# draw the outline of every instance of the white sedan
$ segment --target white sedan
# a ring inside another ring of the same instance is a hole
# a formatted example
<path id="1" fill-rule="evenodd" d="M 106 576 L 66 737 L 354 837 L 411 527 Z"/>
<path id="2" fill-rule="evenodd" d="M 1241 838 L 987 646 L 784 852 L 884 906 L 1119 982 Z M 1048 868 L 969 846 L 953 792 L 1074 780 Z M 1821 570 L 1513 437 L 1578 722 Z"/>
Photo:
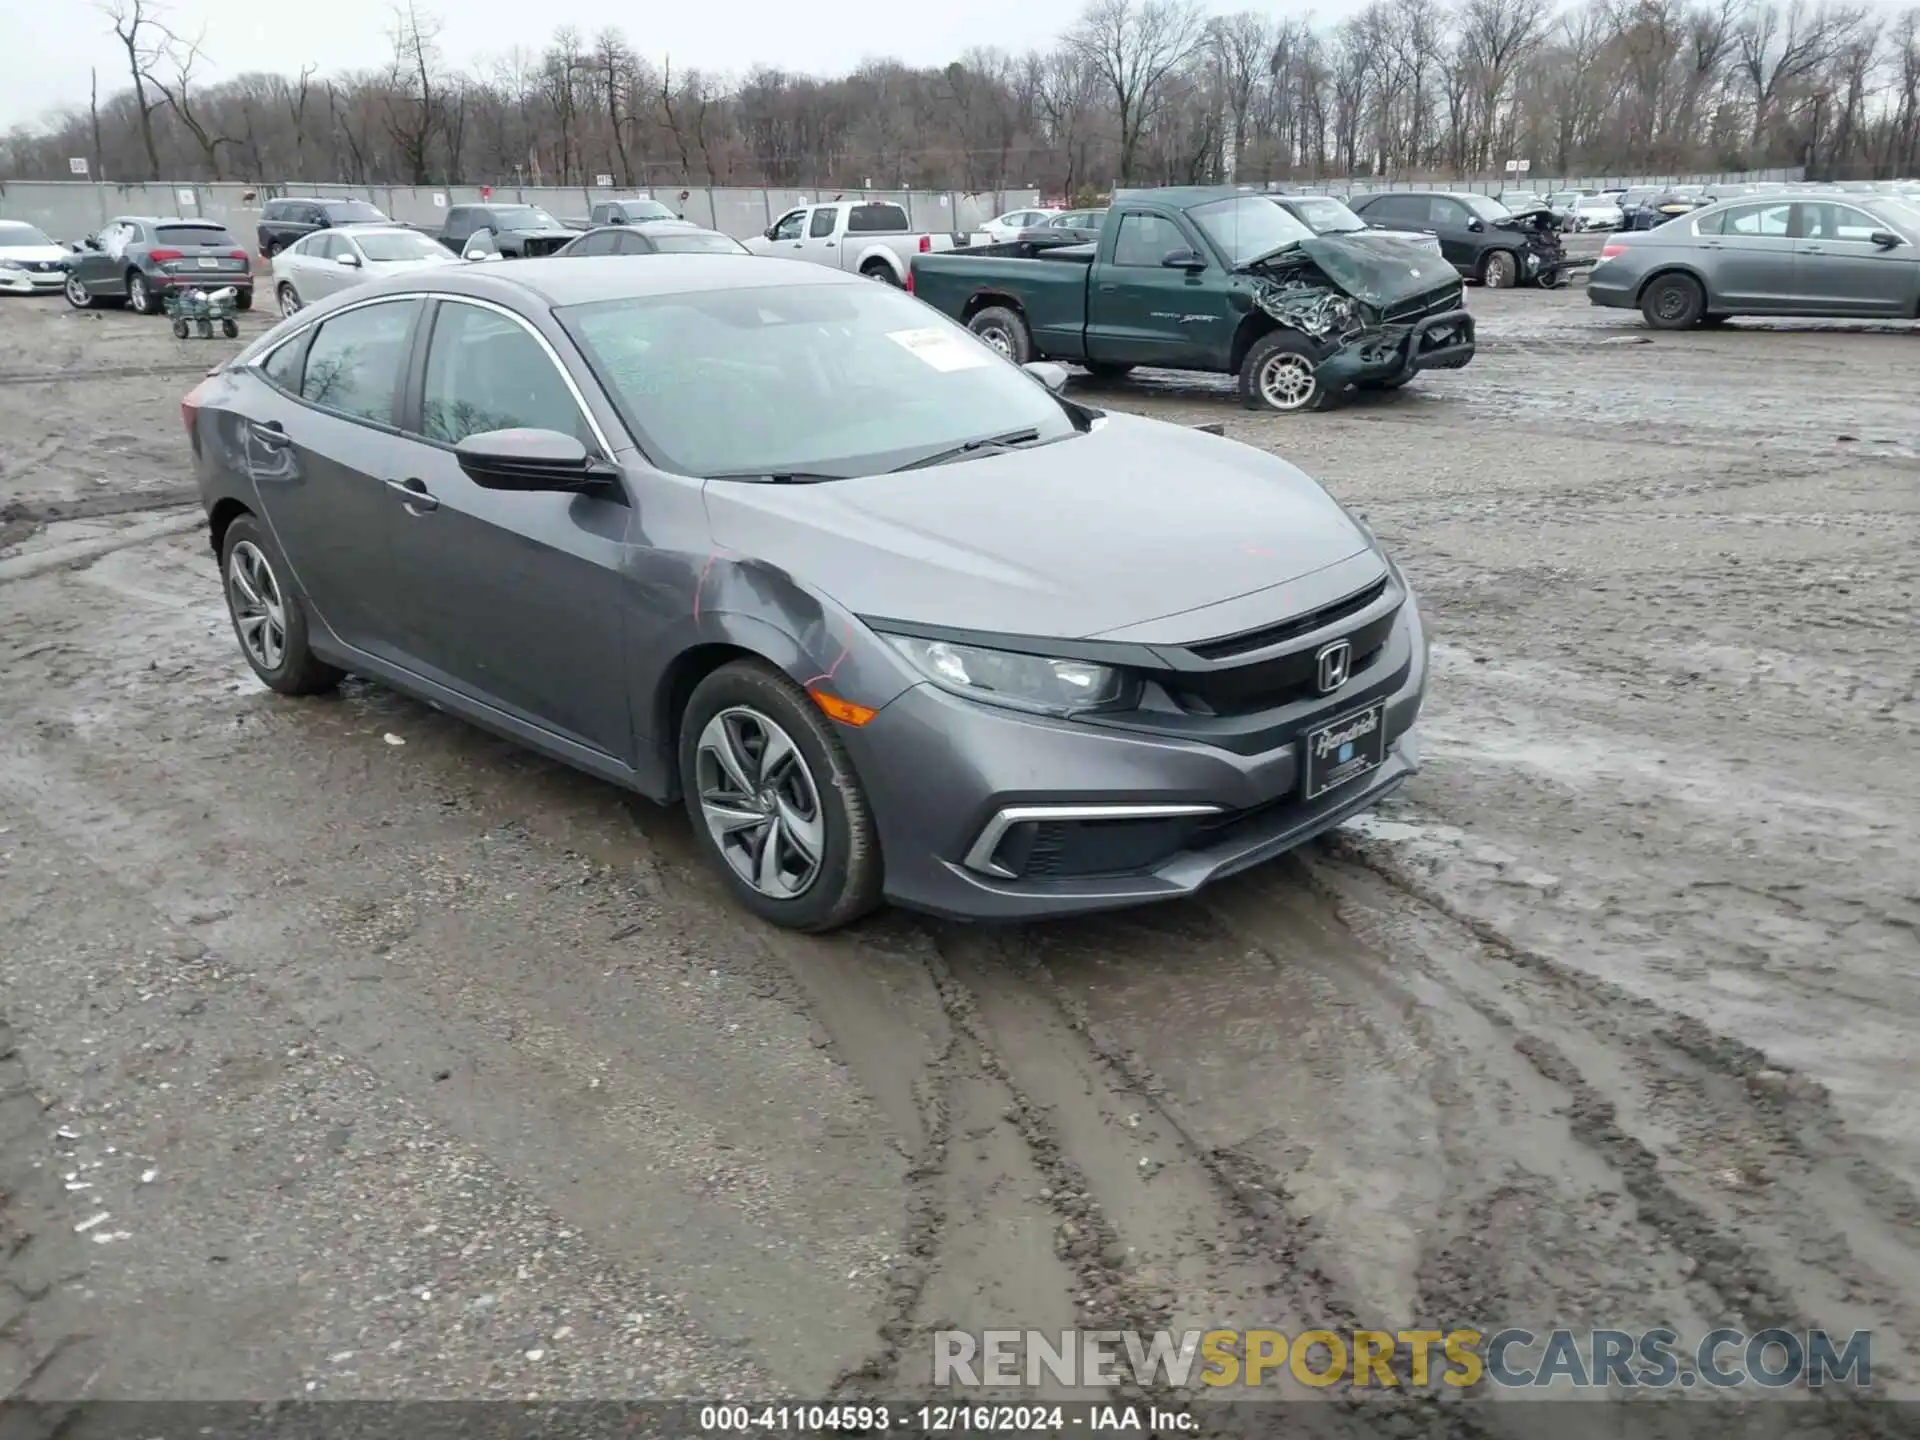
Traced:
<path id="1" fill-rule="evenodd" d="M 71 253 L 33 225 L 16 221 L 0 221 L 0 292 L 25 294 L 58 292 L 65 283 Z"/>
<path id="2" fill-rule="evenodd" d="M 978 228 L 990 237 L 994 244 L 1016 240 L 1022 231 L 1039 227 L 1048 219 L 1063 212 L 1052 208 L 1030 207 L 1006 213 L 986 222 Z"/>
<path id="3" fill-rule="evenodd" d="M 283 316 L 345 288 L 402 271 L 463 263 L 435 239 L 419 231 L 400 226 L 360 225 L 314 231 L 275 255 L 271 261 L 276 301 Z"/>

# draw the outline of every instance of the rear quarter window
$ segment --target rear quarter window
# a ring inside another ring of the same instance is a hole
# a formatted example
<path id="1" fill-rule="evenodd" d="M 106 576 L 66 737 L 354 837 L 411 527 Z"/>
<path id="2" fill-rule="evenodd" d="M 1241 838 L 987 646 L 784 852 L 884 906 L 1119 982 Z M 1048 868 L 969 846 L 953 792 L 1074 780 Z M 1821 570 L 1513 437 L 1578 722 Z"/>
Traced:
<path id="1" fill-rule="evenodd" d="M 894 204 L 855 204 L 849 208 L 847 230 L 851 233 L 907 233 L 911 227 L 905 210 Z"/>

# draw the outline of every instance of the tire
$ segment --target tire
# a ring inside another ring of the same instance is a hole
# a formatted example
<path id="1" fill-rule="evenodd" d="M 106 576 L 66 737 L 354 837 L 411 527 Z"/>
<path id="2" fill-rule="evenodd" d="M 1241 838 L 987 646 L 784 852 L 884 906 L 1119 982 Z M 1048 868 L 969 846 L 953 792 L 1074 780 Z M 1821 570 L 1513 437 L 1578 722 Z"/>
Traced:
<path id="1" fill-rule="evenodd" d="M 271 261 L 277 254 L 280 247 L 269 240 L 260 246 L 260 254 L 263 261 Z"/>
<path id="2" fill-rule="evenodd" d="M 174 337 L 185 340 L 189 337 L 190 329 L 188 321 L 183 318 L 175 318 L 170 325 Z"/>
<path id="3" fill-rule="evenodd" d="M 1483 256 L 1480 266 L 1480 277 L 1484 285 L 1490 289 L 1514 288 L 1517 284 L 1519 276 L 1519 263 L 1513 251 L 1495 249 Z"/>
<path id="4" fill-rule="evenodd" d="M 302 308 L 302 302 L 291 283 L 284 283 L 278 287 L 277 294 L 282 317 L 289 317 Z"/>
<path id="5" fill-rule="evenodd" d="M 329 692 L 340 683 L 344 672 L 317 658 L 309 647 L 303 600 L 283 582 L 288 568 L 265 528 L 252 515 L 242 515 L 231 522 L 222 539 L 221 574 L 231 622 L 244 659 L 262 682 L 281 695 L 300 696 Z M 267 591 L 277 593 L 280 643 L 276 651 L 271 642 L 275 610 Z"/>
<path id="6" fill-rule="evenodd" d="M 100 302 L 77 276 L 70 274 L 64 284 L 63 292 L 69 305 L 76 309 L 87 309 L 96 308 Z"/>
<path id="7" fill-rule="evenodd" d="M 144 276 L 137 270 L 130 270 L 127 277 L 128 291 L 127 297 L 130 307 L 139 315 L 150 315 L 156 313 L 157 307 L 150 287 Z"/>
<path id="8" fill-rule="evenodd" d="M 1685 274 L 1670 273 L 1654 277 L 1642 293 L 1640 308 L 1648 327 L 1660 330 L 1679 330 L 1689 328 L 1700 322 L 1705 310 L 1705 294 L 1698 281 Z"/>
<path id="9" fill-rule="evenodd" d="M 1322 357 L 1312 342 L 1295 331 L 1280 329 L 1271 332 L 1254 342 L 1239 371 L 1239 389 L 1242 402 L 1247 408 L 1282 413 L 1329 410 L 1338 395 L 1314 373 Z"/>
<path id="10" fill-rule="evenodd" d="M 901 282 L 890 267 L 883 262 L 875 261 L 868 264 L 861 272 L 865 278 L 887 284 L 897 288 L 902 288 Z"/>
<path id="11" fill-rule="evenodd" d="M 230 317 L 221 319 L 221 330 L 224 337 L 230 339 L 238 338 L 239 328 L 236 321 Z"/>
<path id="12" fill-rule="evenodd" d="M 679 762 L 683 796 L 697 841 L 741 905 L 778 926 L 814 933 L 836 930 L 879 905 L 884 871 L 877 833 L 862 786 L 840 739 L 804 691 L 772 666 L 757 660 L 740 660 L 722 666 L 697 685 L 680 720 Z M 772 873 L 762 880 L 758 868 L 768 842 L 774 844 Z M 760 769 L 771 746 L 783 751 L 770 775 Z M 732 769 L 721 760 L 722 748 L 731 757 Z"/>
<path id="13" fill-rule="evenodd" d="M 1025 364 L 1034 358 L 1030 331 L 1024 317 L 1013 309 L 999 306 L 989 306 L 981 310 L 969 321 L 968 328 L 979 338 L 1017 364 Z"/>
<path id="14" fill-rule="evenodd" d="M 1117 380 L 1125 377 L 1135 369 L 1136 365 L 1108 362 L 1088 361 L 1083 363 L 1083 367 L 1090 376 L 1102 380 Z"/>
<path id="15" fill-rule="evenodd" d="M 250 311 L 253 305 L 253 292 L 251 287 L 238 289 L 234 303 L 236 311 L 245 312 Z"/>

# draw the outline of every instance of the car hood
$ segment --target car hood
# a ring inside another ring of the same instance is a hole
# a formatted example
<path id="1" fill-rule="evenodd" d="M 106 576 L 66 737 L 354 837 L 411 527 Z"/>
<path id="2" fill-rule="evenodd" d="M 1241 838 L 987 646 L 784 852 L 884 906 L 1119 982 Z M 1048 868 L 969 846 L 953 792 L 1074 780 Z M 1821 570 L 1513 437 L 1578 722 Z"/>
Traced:
<path id="1" fill-rule="evenodd" d="M 1110 415 L 1088 433 L 1052 444 L 929 469 L 806 485 L 709 482 L 705 500 L 716 546 L 779 567 L 860 615 L 993 633 L 1088 639 L 1286 584 L 1371 548 L 1368 538 L 1330 497 L 1299 469 L 1263 451 L 1171 424 Z M 1276 596 L 1274 619 L 1285 618 L 1285 604 Z"/>
<path id="2" fill-rule="evenodd" d="M 0 245 L 0 258 L 20 262 L 34 262 L 63 261 L 69 259 L 71 253 L 59 245 L 46 245 L 29 244 L 25 245 Z"/>
<path id="3" fill-rule="evenodd" d="M 1339 233 L 1303 239 L 1282 252 L 1257 264 L 1270 271 L 1284 271 L 1287 259 L 1296 255 L 1311 261 L 1335 285 L 1350 296 L 1377 310 L 1385 310 L 1460 282 L 1457 273 L 1436 258 L 1430 246 L 1377 230 L 1363 232 Z"/>
<path id="4" fill-rule="evenodd" d="M 1535 207 L 1496 219 L 1492 222 L 1497 228 L 1522 231 L 1532 230 L 1536 231 L 1556 229 L 1560 220 L 1551 210 L 1544 207 Z"/>

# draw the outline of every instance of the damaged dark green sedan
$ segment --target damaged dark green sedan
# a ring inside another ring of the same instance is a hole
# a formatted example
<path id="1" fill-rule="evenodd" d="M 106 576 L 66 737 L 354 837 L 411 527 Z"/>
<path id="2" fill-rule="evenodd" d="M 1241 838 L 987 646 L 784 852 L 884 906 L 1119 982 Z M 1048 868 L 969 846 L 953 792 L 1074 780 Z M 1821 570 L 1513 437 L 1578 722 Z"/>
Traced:
<path id="1" fill-rule="evenodd" d="M 1050 244 L 1032 239 L 913 257 L 908 288 L 1018 363 L 1047 359 L 1080 365 L 1098 377 L 1118 377 L 1139 366 L 1234 374 L 1248 407 L 1289 412 L 1330 408 L 1348 388 L 1396 390 L 1424 369 L 1460 369 L 1474 354 L 1474 323 L 1464 308 L 1462 280 L 1452 266 L 1405 241 L 1374 233 L 1316 235 L 1294 216 L 1259 195 L 1225 188 L 1176 188 L 1117 195 L 1095 244 Z"/>

